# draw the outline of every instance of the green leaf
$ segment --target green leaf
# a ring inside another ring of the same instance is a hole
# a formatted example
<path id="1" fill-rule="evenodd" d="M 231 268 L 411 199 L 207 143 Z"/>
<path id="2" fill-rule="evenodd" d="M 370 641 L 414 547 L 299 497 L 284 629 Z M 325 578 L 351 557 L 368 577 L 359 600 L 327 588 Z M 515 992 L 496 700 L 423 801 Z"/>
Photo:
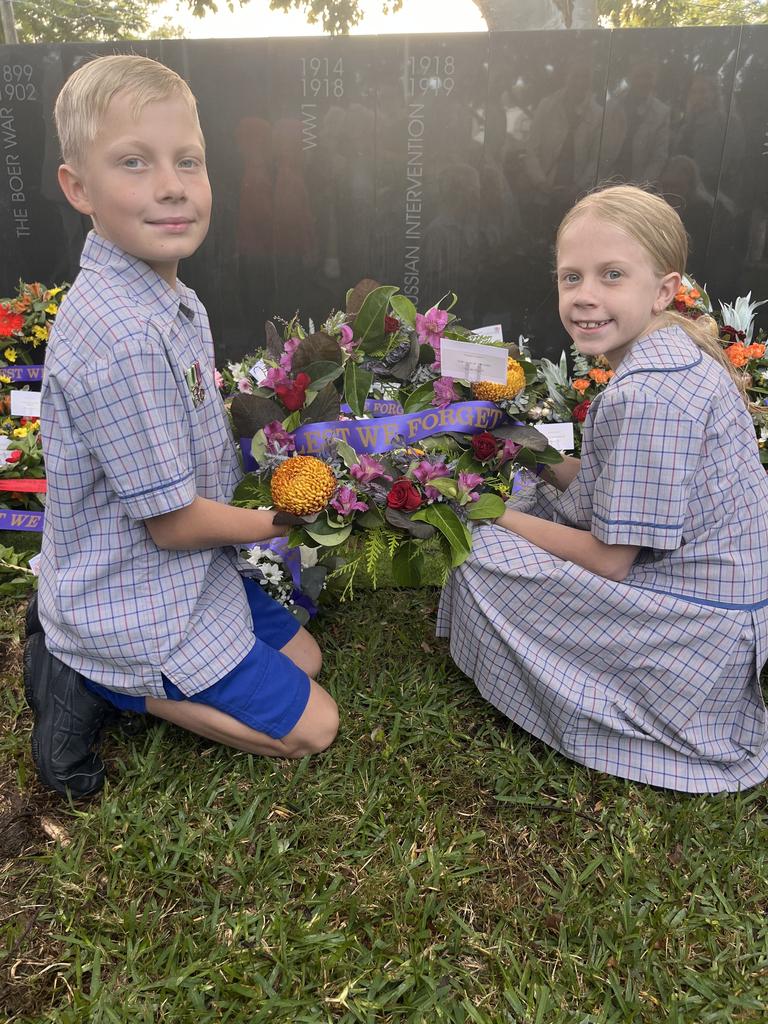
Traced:
<path id="1" fill-rule="evenodd" d="M 337 366 L 341 365 L 343 358 L 342 350 L 336 341 L 328 335 L 322 332 L 315 332 L 304 339 L 294 352 L 291 361 L 292 372 L 295 374 L 299 372 L 309 372 L 308 367 L 317 362 L 330 362 Z"/>
<path id="2" fill-rule="evenodd" d="M 329 383 L 319 391 L 314 399 L 297 414 L 298 418 L 296 425 L 313 422 L 335 422 L 340 416 L 340 401 L 338 393 L 334 385 Z"/>
<path id="3" fill-rule="evenodd" d="M 433 536 L 435 532 L 435 528 L 426 522 L 419 521 L 415 521 L 414 517 L 399 510 L 385 507 L 384 513 L 384 517 L 389 525 L 406 532 L 412 537 L 418 540 L 426 540 Z"/>
<path id="4" fill-rule="evenodd" d="M 418 365 L 420 352 L 420 347 L 416 338 L 411 338 L 409 351 L 402 359 L 390 367 L 389 374 L 398 381 L 405 382 L 409 380 Z"/>
<path id="5" fill-rule="evenodd" d="M 260 465 L 263 461 L 266 453 L 266 447 L 267 443 L 263 429 L 260 429 L 253 437 L 251 445 L 251 454 L 256 463 Z"/>
<path id="6" fill-rule="evenodd" d="M 265 507 L 271 507 L 273 503 L 268 483 L 253 474 L 247 474 L 235 489 L 232 500 L 233 505 L 252 508 Z"/>
<path id="7" fill-rule="evenodd" d="M 303 368 L 302 372 L 306 373 L 310 378 L 312 386 L 311 390 L 318 392 L 328 384 L 333 382 L 342 374 L 343 370 L 341 364 L 325 360 L 322 360 L 311 363 Z"/>
<path id="8" fill-rule="evenodd" d="M 509 439 L 534 452 L 543 452 L 549 446 L 546 436 L 533 427 L 521 424 L 512 424 L 493 428 L 494 436 L 504 439 Z"/>
<path id="9" fill-rule="evenodd" d="M 353 358 L 347 361 L 344 377 L 344 392 L 346 400 L 354 414 L 358 416 L 364 416 L 364 404 L 370 389 L 373 378 L 372 373 L 363 369 Z"/>
<path id="10" fill-rule="evenodd" d="M 501 497 L 490 493 L 486 493 L 481 495 L 477 501 L 467 506 L 466 510 L 469 520 L 495 519 L 502 515 L 505 510 L 505 504 Z"/>
<path id="11" fill-rule="evenodd" d="M 355 319 L 354 330 L 355 337 L 360 341 L 360 348 L 363 352 L 370 353 L 375 351 L 385 337 L 384 326 L 384 321 L 391 297 L 398 291 L 397 286 L 379 286 L 367 294 Z"/>
<path id="12" fill-rule="evenodd" d="M 346 442 L 340 439 L 336 441 L 336 451 L 348 469 L 359 463 L 359 458 L 357 453 L 353 447 Z"/>
<path id="13" fill-rule="evenodd" d="M 403 409 L 405 413 L 415 412 L 432 407 L 434 403 L 434 386 L 432 382 L 426 382 L 418 387 L 412 392 L 407 397 L 403 403 Z"/>
<path id="14" fill-rule="evenodd" d="M 418 587 L 421 583 L 424 561 L 423 555 L 417 542 L 406 540 L 399 545 L 392 559 L 392 576 L 394 585 L 408 587 Z"/>
<path id="15" fill-rule="evenodd" d="M 401 321 L 406 323 L 412 327 L 415 327 L 416 315 L 416 308 L 413 302 L 404 295 L 399 294 L 391 296 L 390 304 L 394 313 Z"/>
<path id="16" fill-rule="evenodd" d="M 563 455 L 554 448 L 549 446 L 543 451 L 536 453 L 536 459 L 538 463 L 549 465 L 557 464 L 563 461 Z"/>
<path id="17" fill-rule="evenodd" d="M 449 477 L 438 477 L 429 480 L 427 485 L 433 487 L 446 497 L 454 499 L 458 497 L 458 485 L 456 481 Z"/>
<path id="18" fill-rule="evenodd" d="M 451 565 L 455 567 L 462 563 L 470 553 L 471 547 L 471 537 L 467 528 L 459 519 L 455 512 L 444 504 L 433 504 L 412 514 L 412 519 L 426 522 L 433 526 L 446 538 L 451 548 Z"/>
<path id="19" fill-rule="evenodd" d="M 317 543 L 323 546 L 337 546 L 344 542 L 349 536 L 352 530 L 352 523 L 345 526 L 337 527 L 330 524 L 325 518 L 321 517 L 315 522 L 302 527 L 309 537 Z"/>
<path id="20" fill-rule="evenodd" d="M 283 411 L 279 405 L 271 399 L 265 398 L 253 394 L 239 393 L 232 400 L 230 411 L 237 437 L 251 437 L 267 424 L 274 421 L 281 421 L 283 417 Z"/>

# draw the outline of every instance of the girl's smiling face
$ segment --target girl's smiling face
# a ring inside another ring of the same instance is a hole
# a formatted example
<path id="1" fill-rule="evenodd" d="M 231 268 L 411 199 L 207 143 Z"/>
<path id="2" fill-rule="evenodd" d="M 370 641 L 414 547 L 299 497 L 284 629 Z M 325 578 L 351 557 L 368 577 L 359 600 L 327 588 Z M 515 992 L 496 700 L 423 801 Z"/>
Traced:
<path id="1" fill-rule="evenodd" d="M 561 235 L 557 257 L 557 273 L 560 316 L 564 326 L 579 351 L 586 355 L 605 355 L 614 370 L 634 342 L 652 331 L 658 316 L 671 302 L 680 284 L 680 275 L 676 272 L 660 275 L 646 249 L 634 238 L 609 222 L 587 212 L 572 222 Z"/>

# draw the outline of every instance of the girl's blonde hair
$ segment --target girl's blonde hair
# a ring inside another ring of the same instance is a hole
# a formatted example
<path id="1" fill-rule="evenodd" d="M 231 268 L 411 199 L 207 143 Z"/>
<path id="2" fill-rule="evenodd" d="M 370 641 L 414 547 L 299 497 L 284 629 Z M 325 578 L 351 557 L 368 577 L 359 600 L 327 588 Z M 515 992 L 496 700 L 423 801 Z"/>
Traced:
<path id="1" fill-rule="evenodd" d="M 592 214 L 611 224 L 637 241 L 647 252 L 660 276 L 675 272 L 682 276 L 685 272 L 688 254 L 688 237 L 678 213 L 661 197 L 633 185 L 621 185 L 604 188 L 586 195 L 569 210 L 558 228 L 555 248 L 559 250 L 562 234 L 576 219 L 587 214 Z M 727 358 L 719 342 L 717 324 L 708 316 L 693 320 L 667 308 L 658 319 L 659 326 L 677 325 L 683 329 L 698 347 L 725 368 L 736 384 L 748 408 L 750 404 L 743 375 L 739 374 Z"/>
<path id="2" fill-rule="evenodd" d="M 188 85 L 175 71 L 152 59 L 137 55 L 110 55 L 96 58 L 78 68 L 69 78 L 61 89 L 55 105 L 54 116 L 64 162 L 78 168 L 82 166 L 87 148 L 96 138 L 109 104 L 118 92 L 130 95 L 132 115 L 137 118 L 147 104 L 175 98 L 183 100 L 189 108 L 199 128 L 196 101 Z"/>

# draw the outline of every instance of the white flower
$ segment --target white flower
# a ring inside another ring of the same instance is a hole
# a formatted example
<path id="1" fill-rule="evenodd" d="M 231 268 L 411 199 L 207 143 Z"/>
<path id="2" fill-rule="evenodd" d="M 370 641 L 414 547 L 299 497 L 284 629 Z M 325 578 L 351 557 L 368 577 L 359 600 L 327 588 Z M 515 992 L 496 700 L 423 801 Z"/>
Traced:
<path id="1" fill-rule="evenodd" d="M 277 565 L 271 564 L 263 564 L 259 566 L 259 570 L 266 581 L 270 583 L 277 583 L 282 582 L 283 573 Z"/>
<path id="2" fill-rule="evenodd" d="M 738 331 L 744 332 L 747 344 L 751 344 L 754 326 L 753 322 L 756 309 L 768 301 L 751 302 L 751 290 L 747 295 L 737 298 L 733 305 L 720 302 L 721 313 L 724 325 L 731 327 Z"/>
<path id="3" fill-rule="evenodd" d="M 308 568 L 316 565 L 318 560 L 318 549 L 302 545 L 299 549 L 301 565 L 302 568 Z"/>

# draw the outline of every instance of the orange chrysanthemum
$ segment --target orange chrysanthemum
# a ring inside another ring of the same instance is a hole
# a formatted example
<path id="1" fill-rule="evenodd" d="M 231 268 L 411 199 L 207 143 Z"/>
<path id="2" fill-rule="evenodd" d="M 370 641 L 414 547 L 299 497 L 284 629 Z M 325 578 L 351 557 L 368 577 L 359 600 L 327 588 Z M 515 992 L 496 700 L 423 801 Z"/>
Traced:
<path id="1" fill-rule="evenodd" d="M 478 399 L 496 402 L 503 399 L 512 399 L 525 387 L 525 372 L 520 363 L 509 357 L 507 367 L 507 377 L 506 384 L 501 384 L 485 381 L 477 382 L 472 385 L 473 395 Z"/>
<path id="2" fill-rule="evenodd" d="M 582 393 L 586 391 L 590 386 L 590 381 L 584 378 L 580 378 L 573 381 L 572 386 L 577 392 Z"/>
<path id="3" fill-rule="evenodd" d="M 750 361 L 752 359 L 758 359 L 764 357 L 766 345 L 758 343 L 753 343 L 746 347 Z"/>
<path id="4" fill-rule="evenodd" d="M 330 467 L 324 462 L 312 456 L 294 456 L 282 463 L 275 472 L 271 481 L 271 494 L 275 506 L 299 516 L 310 515 L 322 511 L 328 504 L 336 488 L 337 481 Z"/>

